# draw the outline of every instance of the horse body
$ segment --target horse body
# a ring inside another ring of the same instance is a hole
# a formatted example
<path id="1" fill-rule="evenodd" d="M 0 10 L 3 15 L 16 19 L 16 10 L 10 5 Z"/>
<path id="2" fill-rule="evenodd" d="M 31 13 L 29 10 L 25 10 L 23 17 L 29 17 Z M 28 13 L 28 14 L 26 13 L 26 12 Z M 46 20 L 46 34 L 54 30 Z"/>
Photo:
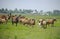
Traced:
<path id="1" fill-rule="evenodd" d="M 12 19 L 12 25 L 15 23 L 17 27 L 18 20 L 18 17 L 17 16 L 13 16 Z"/>
<path id="2" fill-rule="evenodd" d="M 2 15 L 0 18 L 0 23 L 6 23 L 6 25 L 8 21 L 7 16 L 8 15 Z"/>
<path id="3" fill-rule="evenodd" d="M 51 24 L 51 26 L 54 26 L 54 21 L 55 23 L 56 19 L 48 19 L 47 21 L 47 25 Z"/>
<path id="4" fill-rule="evenodd" d="M 46 28 L 47 27 L 47 23 L 45 19 L 40 19 L 39 24 L 41 27 Z"/>

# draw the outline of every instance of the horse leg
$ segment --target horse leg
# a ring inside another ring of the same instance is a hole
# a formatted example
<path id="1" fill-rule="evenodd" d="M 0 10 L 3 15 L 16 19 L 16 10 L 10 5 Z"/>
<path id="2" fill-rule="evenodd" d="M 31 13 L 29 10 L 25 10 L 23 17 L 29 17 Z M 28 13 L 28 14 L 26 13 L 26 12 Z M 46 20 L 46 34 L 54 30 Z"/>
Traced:
<path id="1" fill-rule="evenodd" d="M 8 21 L 9 20 L 6 20 L 6 25 Z"/>
<path id="2" fill-rule="evenodd" d="M 43 28 L 45 29 L 45 26 L 43 24 L 42 27 Z"/>
<path id="3" fill-rule="evenodd" d="M 45 26 L 41 25 L 42 28 Z"/>
<path id="4" fill-rule="evenodd" d="M 26 23 L 23 23 L 24 26 Z"/>
<path id="5" fill-rule="evenodd" d="M 0 23 L 1 24 L 2 24 L 1 20 Z"/>
<path id="6" fill-rule="evenodd" d="M 16 27 L 18 23 L 19 22 L 16 22 Z"/>
<path id="7" fill-rule="evenodd" d="M 13 20 L 12 22 L 12 26 L 14 24 Z"/>
<path id="8" fill-rule="evenodd" d="M 54 27 L 54 24 L 51 24 L 51 27 Z"/>
<path id="9" fill-rule="evenodd" d="M 46 27 L 46 25 L 43 25 L 44 30 Z"/>
<path id="10" fill-rule="evenodd" d="M 47 24 L 45 26 L 47 29 Z"/>

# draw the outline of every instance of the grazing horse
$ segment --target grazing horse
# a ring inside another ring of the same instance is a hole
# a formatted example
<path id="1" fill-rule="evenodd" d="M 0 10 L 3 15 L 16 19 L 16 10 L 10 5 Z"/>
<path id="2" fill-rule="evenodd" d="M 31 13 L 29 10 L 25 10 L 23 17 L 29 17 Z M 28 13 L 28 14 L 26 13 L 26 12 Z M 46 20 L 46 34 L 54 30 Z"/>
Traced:
<path id="1" fill-rule="evenodd" d="M 7 17 L 4 15 L 3 14 L 0 18 L 0 23 L 6 23 L 7 25 Z"/>
<path id="2" fill-rule="evenodd" d="M 19 14 L 19 19 L 18 19 L 21 24 L 25 18 L 24 16 L 20 16 Z"/>
<path id="3" fill-rule="evenodd" d="M 35 20 L 34 19 L 24 18 L 22 19 L 21 20 L 22 24 L 25 25 L 25 24 L 30 25 L 35 25 Z"/>
<path id="4" fill-rule="evenodd" d="M 0 16 L 0 25 L 2 23 L 1 18 Z"/>
<path id="5" fill-rule="evenodd" d="M 15 23 L 17 27 L 18 22 L 18 19 L 19 17 L 15 15 L 15 16 L 12 17 L 12 25 Z"/>
<path id="6" fill-rule="evenodd" d="M 54 22 L 57 20 L 54 18 L 52 19 L 48 19 L 47 21 L 47 25 L 51 24 L 52 28 L 54 26 Z"/>
<path id="7" fill-rule="evenodd" d="M 39 25 L 45 29 L 46 27 L 47 29 L 47 23 L 45 19 L 40 19 L 39 21 Z"/>
<path id="8" fill-rule="evenodd" d="M 23 24 L 23 25 L 27 24 L 28 25 L 35 25 L 35 20 L 33 19 L 27 18 L 24 16 L 20 16 L 19 18 L 19 22 Z"/>
<path id="9" fill-rule="evenodd" d="M 31 19 L 29 23 L 31 25 L 35 25 L 35 19 Z"/>
<path id="10" fill-rule="evenodd" d="M 7 15 L 7 16 L 8 21 L 11 17 L 10 15 Z"/>

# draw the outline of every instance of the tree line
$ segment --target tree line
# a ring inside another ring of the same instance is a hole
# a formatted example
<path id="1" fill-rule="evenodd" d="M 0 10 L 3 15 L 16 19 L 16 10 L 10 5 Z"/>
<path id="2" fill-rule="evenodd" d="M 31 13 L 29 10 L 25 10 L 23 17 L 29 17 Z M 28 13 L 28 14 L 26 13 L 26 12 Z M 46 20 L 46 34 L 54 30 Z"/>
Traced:
<path id="1" fill-rule="evenodd" d="M 29 13 L 29 14 L 33 13 L 43 15 L 41 14 L 48 15 L 46 14 L 51 15 L 60 16 L 60 10 L 58 10 L 48 11 L 46 12 L 47 13 L 43 12 L 43 10 L 38 11 L 38 10 L 26 9 L 19 9 L 15 8 L 14 10 L 10 9 L 8 10 L 7 8 L 3 9 L 5 8 L 1 8 L 0 11 L 0 13 L 20 13 L 24 14 Z"/>
<path id="2" fill-rule="evenodd" d="M 30 13 L 34 11 L 30 9 L 29 10 L 23 9 L 24 10 L 20 9 L 18 10 L 16 7 L 14 10 L 10 9 L 8 11 L 7 7 L 6 9 L 2 8 L 0 9 L 0 13 Z"/>

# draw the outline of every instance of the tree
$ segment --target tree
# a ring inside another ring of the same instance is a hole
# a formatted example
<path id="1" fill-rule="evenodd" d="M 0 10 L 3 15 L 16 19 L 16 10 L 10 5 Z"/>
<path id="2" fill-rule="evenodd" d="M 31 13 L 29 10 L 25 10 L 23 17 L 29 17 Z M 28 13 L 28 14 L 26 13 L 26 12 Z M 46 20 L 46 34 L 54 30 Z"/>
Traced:
<path id="1" fill-rule="evenodd" d="M 26 10 L 25 9 L 26 13 L 30 13 L 34 11 L 32 10 Z"/>
<path id="2" fill-rule="evenodd" d="M 15 7 L 14 13 L 19 13 L 18 9 L 16 8 Z"/>
<path id="3" fill-rule="evenodd" d="M 40 13 L 41 16 L 43 14 L 43 10 L 41 10 Z"/>
<path id="4" fill-rule="evenodd" d="M 49 16 L 53 14 L 52 13 L 51 11 L 47 11 L 47 13 Z"/>
<path id="5" fill-rule="evenodd" d="M 34 11 L 32 10 L 28 9 L 30 10 L 23 9 L 22 13 L 30 13 Z"/>
<path id="6" fill-rule="evenodd" d="M 12 11 L 11 9 L 7 12 L 12 13 L 13 13 L 13 9 Z"/>
<path id="7" fill-rule="evenodd" d="M 2 12 L 1 8 L 0 10 L 0 14 Z"/>
<path id="8" fill-rule="evenodd" d="M 56 15 L 60 15 L 60 10 L 53 10 L 53 15 L 58 16 Z"/>
<path id="9" fill-rule="evenodd" d="M 38 12 L 35 8 L 35 12 L 38 13 Z"/>
<path id="10" fill-rule="evenodd" d="M 22 9 L 19 9 L 19 13 L 22 13 Z"/>
<path id="11" fill-rule="evenodd" d="M 2 7 L 1 12 L 4 13 L 4 8 L 3 9 Z"/>
<path id="12" fill-rule="evenodd" d="M 7 7 L 4 11 L 4 13 L 9 13 Z"/>

